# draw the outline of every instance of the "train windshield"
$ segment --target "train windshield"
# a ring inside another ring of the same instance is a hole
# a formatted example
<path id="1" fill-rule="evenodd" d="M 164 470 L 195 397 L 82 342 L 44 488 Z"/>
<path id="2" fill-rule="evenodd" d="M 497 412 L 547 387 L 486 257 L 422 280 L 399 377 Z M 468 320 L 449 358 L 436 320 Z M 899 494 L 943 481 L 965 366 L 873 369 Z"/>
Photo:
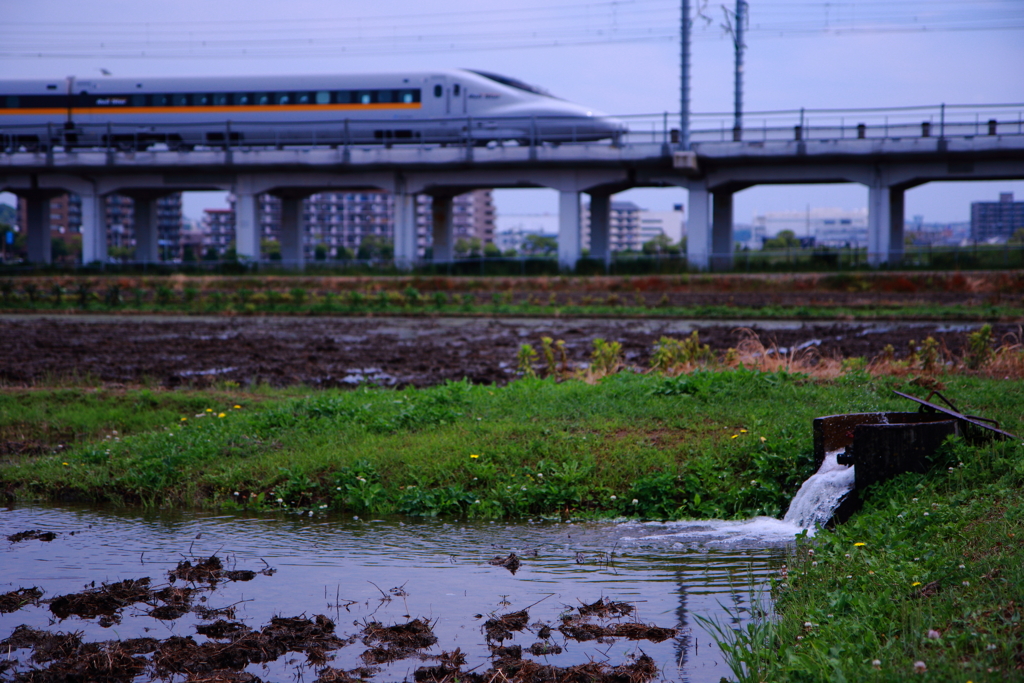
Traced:
<path id="1" fill-rule="evenodd" d="M 491 80 L 513 88 L 539 95 L 549 97 L 555 97 L 549 92 L 536 86 L 530 85 L 516 79 L 488 72 L 473 70 L 467 70 L 471 72 Z"/>

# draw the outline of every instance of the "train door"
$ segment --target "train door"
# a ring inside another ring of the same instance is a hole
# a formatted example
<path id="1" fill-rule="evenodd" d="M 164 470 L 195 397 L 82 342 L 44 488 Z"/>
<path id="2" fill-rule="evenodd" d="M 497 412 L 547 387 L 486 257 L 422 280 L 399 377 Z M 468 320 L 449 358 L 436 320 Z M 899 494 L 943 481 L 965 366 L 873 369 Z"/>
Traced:
<path id="1" fill-rule="evenodd" d="M 452 98 L 451 113 L 457 115 L 467 115 L 467 91 L 463 84 L 459 82 L 455 82 L 452 86 L 451 91 L 451 100 Z"/>

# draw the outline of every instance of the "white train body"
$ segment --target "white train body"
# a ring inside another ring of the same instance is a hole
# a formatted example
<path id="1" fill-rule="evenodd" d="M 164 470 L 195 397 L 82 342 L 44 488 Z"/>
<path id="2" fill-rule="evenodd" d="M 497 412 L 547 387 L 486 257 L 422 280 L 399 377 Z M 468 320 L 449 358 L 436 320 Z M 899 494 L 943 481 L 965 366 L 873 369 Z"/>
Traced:
<path id="1" fill-rule="evenodd" d="M 391 144 L 482 144 L 513 139 L 521 144 L 576 142 L 615 139 L 626 131 L 621 122 L 509 78 L 482 72 L 450 70 L 431 72 L 301 76 L 169 78 L 119 78 L 0 81 L 0 137 L 6 150 L 51 146 L 78 147 L 114 146 L 137 149 L 166 144 L 171 149 L 230 145 Z"/>

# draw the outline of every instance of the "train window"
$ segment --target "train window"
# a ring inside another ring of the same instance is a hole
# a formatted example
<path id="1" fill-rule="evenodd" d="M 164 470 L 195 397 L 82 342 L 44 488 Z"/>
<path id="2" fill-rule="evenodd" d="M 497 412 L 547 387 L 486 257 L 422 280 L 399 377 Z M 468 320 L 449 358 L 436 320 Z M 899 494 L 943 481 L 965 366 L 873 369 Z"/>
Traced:
<path id="1" fill-rule="evenodd" d="M 18 96 L 7 96 L 5 99 L 6 108 L 19 108 L 20 104 L 20 100 Z"/>
<path id="2" fill-rule="evenodd" d="M 368 91 L 363 91 L 358 93 L 357 98 L 358 103 L 363 104 L 369 104 L 373 102 L 373 93 Z"/>
<path id="3" fill-rule="evenodd" d="M 181 93 L 172 95 L 172 102 L 173 106 L 188 106 L 191 102 L 191 97 L 187 94 L 179 94 Z"/>
<path id="4" fill-rule="evenodd" d="M 326 91 L 319 91 L 315 93 L 315 102 L 318 104 L 329 104 L 331 100 L 330 92 Z"/>
<path id="5" fill-rule="evenodd" d="M 158 95 L 153 95 L 151 101 L 153 106 L 169 106 L 170 102 L 170 97 L 165 94 L 156 94 Z"/>
<path id="6" fill-rule="evenodd" d="M 264 93 L 258 93 L 254 95 L 254 103 L 258 105 L 267 105 L 271 103 L 271 95 Z"/>
<path id="7" fill-rule="evenodd" d="M 399 101 L 405 103 L 412 103 L 418 100 L 416 96 L 417 92 L 412 90 L 403 90 L 399 92 Z"/>
<path id="8" fill-rule="evenodd" d="M 131 101 L 132 106 L 137 107 L 143 107 L 147 105 L 147 97 L 144 95 L 137 94 L 132 96 Z"/>
<path id="9" fill-rule="evenodd" d="M 216 106 L 224 106 L 229 104 L 229 95 L 225 93 L 215 93 L 213 96 L 213 104 Z"/>
<path id="10" fill-rule="evenodd" d="M 378 99 L 377 101 L 381 103 L 388 103 L 392 102 L 392 90 L 377 90 Z"/>
<path id="11" fill-rule="evenodd" d="M 200 106 L 207 106 L 211 104 L 212 100 L 212 96 L 208 94 L 197 94 L 193 96 L 193 105 Z"/>
<path id="12" fill-rule="evenodd" d="M 351 102 L 351 93 L 348 91 L 336 91 L 334 94 L 334 102 L 340 104 L 347 104 Z"/>
<path id="13" fill-rule="evenodd" d="M 461 92 L 461 88 L 460 84 L 456 83 L 453 87 L 453 93 L 456 97 L 460 96 Z"/>
<path id="14" fill-rule="evenodd" d="M 311 101 L 310 93 L 303 92 L 297 94 L 296 99 L 296 104 L 309 104 Z"/>
<path id="15" fill-rule="evenodd" d="M 440 97 L 441 97 L 443 93 L 443 89 L 442 85 L 438 84 L 434 86 L 434 96 L 439 98 Z"/>
<path id="16" fill-rule="evenodd" d="M 250 93 L 234 93 L 232 96 L 232 100 L 234 105 L 244 106 L 252 104 L 253 98 Z"/>
<path id="17" fill-rule="evenodd" d="M 277 93 L 275 97 L 274 103 L 280 105 L 287 105 L 292 103 L 292 99 L 290 93 Z"/>

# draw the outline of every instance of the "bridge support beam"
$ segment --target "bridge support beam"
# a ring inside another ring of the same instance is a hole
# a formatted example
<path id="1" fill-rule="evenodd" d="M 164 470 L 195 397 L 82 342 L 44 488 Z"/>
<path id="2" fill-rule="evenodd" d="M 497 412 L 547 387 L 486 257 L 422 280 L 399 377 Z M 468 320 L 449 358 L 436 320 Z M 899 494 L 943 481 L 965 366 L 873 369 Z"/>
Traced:
<path id="1" fill-rule="evenodd" d="M 394 193 L 394 259 L 396 267 L 402 270 L 410 270 L 417 258 L 417 239 L 415 201 L 415 195 L 404 191 Z"/>
<path id="2" fill-rule="evenodd" d="M 689 186 L 689 213 L 686 230 L 687 244 L 686 254 L 688 265 L 691 269 L 706 271 L 710 266 L 710 254 L 712 247 L 711 197 L 705 181 L 694 181 Z"/>
<path id="3" fill-rule="evenodd" d="M 575 190 L 559 190 L 559 223 L 558 246 L 558 260 L 560 269 L 567 270 L 574 270 L 581 255 L 581 226 L 580 193 Z"/>
<path id="4" fill-rule="evenodd" d="M 25 200 L 27 209 L 26 242 L 29 263 L 37 264 L 48 264 L 52 263 L 50 213 L 50 201 L 55 194 L 48 192 L 40 191 L 26 193 L 19 195 Z"/>
<path id="5" fill-rule="evenodd" d="M 590 230 L 590 258 L 604 262 L 607 271 L 611 258 L 610 239 L 610 217 L 611 195 L 606 193 L 591 192 L 589 219 Z"/>
<path id="6" fill-rule="evenodd" d="M 711 241 L 712 252 L 711 265 L 712 270 L 723 271 L 731 269 L 733 262 L 733 191 L 717 190 L 712 193 L 713 199 Z"/>
<path id="7" fill-rule="evenodd" d="M 904 249 L 904 188 L 887 186 L 881 183 L 874 183 L 869 186 L 868 211 L 868 263 L 873 267 L 878 267 L 883 264 L 894 265 L 901 263 Z"/>
<path id="8" fill-rule="evenodd" d="M 154 263 L 160 261 L 159 252 L 157 202 L 160 195 L 151 193 L 122 192 L 133 200 L 133 229 L 135 241 L 134 261 L 141 263 Z"/>
<path id="9" fill-rule="evenodd" d="M 107 231 L 105 205 L 105 198 L 94 189 L 79 193 L 81 198 L 82 264 L 88 264 L 96 262 L 105 263 L 108 257 L 107 246 Z"/>
<path id="10" fill-rule="evenodd" d="M 287 267 L 302 269 L 305 264 L 305 256 L 303 240 L 302 209 L 303 196 L 294 194 L 288 194 L 281 197 L 281 221 L 280 244 L 282 263 Z"/>
<path id="11" fill-rule="evenodd" d="M 260 227 L 258 219 L 258 195 L 248 187 L 243 187 L 240 182 L 234 191 L 235 199 L 235 237 L 236 253 L 239 259 L 245 261 L 259 261 L 261 257 L 260 246 Z"/>
<path id="12" fill-rule="evenodd" d="M 432 229 L 433 245 L 432 258 L 435 263 L 446 263 L 453 260 L 454 252 L 454 231 L 453 208 L 453 196 L 434 196 L 432 200 L 432 217 L 433 225 Z"/>

